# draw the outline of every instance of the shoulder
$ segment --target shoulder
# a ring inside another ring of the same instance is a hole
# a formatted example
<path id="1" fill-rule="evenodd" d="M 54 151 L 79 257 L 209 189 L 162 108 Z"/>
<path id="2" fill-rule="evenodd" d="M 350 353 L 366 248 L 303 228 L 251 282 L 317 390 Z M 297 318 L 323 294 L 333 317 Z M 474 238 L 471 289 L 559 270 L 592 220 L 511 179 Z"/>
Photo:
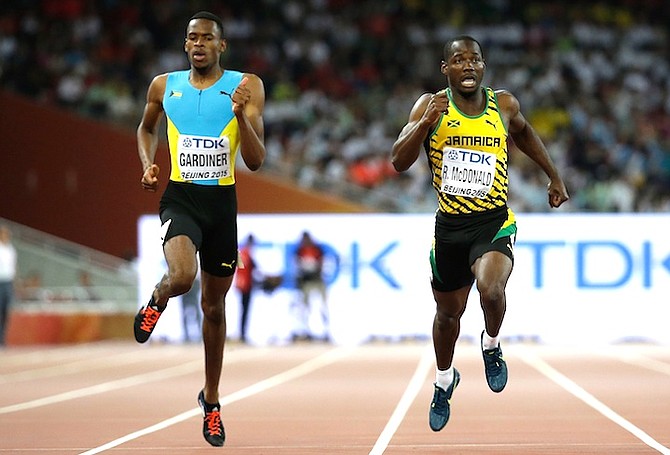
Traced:
<path id="1" fill-rule="evenodd" d="M 245 72 L 243 72 L 241 73 L 243 78 L 246 77 L 250 81 L 254 80 L 252 81 L 261 82 L 262 84 L 262 79 L 257 74 L 253 73 Z"/>
<path id="2" fill-rule="evenodd" d="M 171 73 L 164 73 L 162 74 L 156 75 L 153 79 L 151 83 L 151 86 L 156 86 L 161 87 L 164 89 L 167 84 L 167 82 Z"/>
<path id="3" fill-rule="evenodd" d="M 415 107 L 417 105 L 426 105 L 429 101 L 433 93 L 427 92 L 426 93 L 422 93 L 417 99 L 415 103 Z"/>
<path id="4" fill-rule="evenodd" d="M 494 91 L 499 106 L 502 111 L 509 113 L 513 115 L 517 113 L 520 109 L 520 105 L 518 99 L 509 91 L 505 89 L 496 89 Z"/>
<path id="5" fill-rule="evenodd" d="M 149 86 L 148 91 L 148 97 L 151 99 L 162 99 L 167 83 L 168 73 L 164 73 L 158 75 L 153 78 Z"/>
<path id="6" fill-rule="evenodd" d="M 242 78 L 242 79 L 247 78 L 247 85 L 251 88 L 263 88 L 264 86 L 262 79 L 257 75 L 253 73 L 243 73 Z"/>
<path id="7" fill-rule="evenodd" d="M 434 97 L 441 94 L 441 92 L 436 93 L 428 92 L 420 94 L 414 104 L 414 109 L 417 109 L 422 112 L 426 109 L 429 104 Z M 451 103 L 452 99 L 450 95 L 449 96 L 445 90 L 444 95 L 448 96 L 449 103 Z"/>
<path id="8" fill-rule="evenodd" d="M 420 95 L 415 102 L 412 108 L 412 114 L 418 117 L 423 114 L 427 107 L 433 93 L 427 92 Z"/>

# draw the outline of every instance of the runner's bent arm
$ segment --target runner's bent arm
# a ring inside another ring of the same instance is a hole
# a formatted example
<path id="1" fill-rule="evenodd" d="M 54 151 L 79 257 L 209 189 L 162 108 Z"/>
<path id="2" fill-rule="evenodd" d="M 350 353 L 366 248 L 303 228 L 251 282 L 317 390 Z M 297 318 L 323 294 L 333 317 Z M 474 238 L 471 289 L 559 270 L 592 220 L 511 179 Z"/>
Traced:
<path id="1" fill-rule="evenodd" d="M 142 166 L 143 173 L 142 184 L 145 189 L 151 191 L 156 191 L 158 184 L 157 176 L 159 172 L 159 168 L 154 162 L 159 139 L 158 127 L 163 115 L 163 107 L 162 102 L 166 84 L 167 75 L 163 74 L 155 77 L 152 81 L 148 89 L 146 102 L 142 118 L 137 130 L 138 153 Z"/>
<path id="2" fill-rule="evenodd" d="M 542 141 L 532 126 L 521 113 L 518 100 L 509 92 L 503 91 L 498 93 L 502 109 L 506 111 L 510 118 L 508 130 L 517 147 L 537 164 L 541 167 L 550 180 L 548 187 L 549 199 L 549 203 L 551 207 L 558 207 L 569 198 L 567 190 L 564 183 L 557 170 Z"/>
<path id="3" fill-rule="evenodd" d="M 427 93 L 420 96 L 415 103 L 410 113 L 409 120 L 399 135 L 392 148 L 392 163 L 396 171 L 401 172 L 407 170 L 417 159 L 420 153 L 422 145 L 427 136 L 438 120 L 441 114 L 446 110 L 448 103 L 445 92 L 438 92 L 438 94 Z"/>
<path id="4" fill-rule="evenodd" d="M 265 101 L 265 93 L 262 80 L 254 74 L 246 73 L 242 82 L 235 91 L 232 97 L 233 103 L 233 109 L 238 121 L 240 136 L 240 152 L 245 163 L 250 170 L 254 171 L 260 168 L 265 158 L 266 152 L 264 144 L 264 126 L 262 117 Z"/>

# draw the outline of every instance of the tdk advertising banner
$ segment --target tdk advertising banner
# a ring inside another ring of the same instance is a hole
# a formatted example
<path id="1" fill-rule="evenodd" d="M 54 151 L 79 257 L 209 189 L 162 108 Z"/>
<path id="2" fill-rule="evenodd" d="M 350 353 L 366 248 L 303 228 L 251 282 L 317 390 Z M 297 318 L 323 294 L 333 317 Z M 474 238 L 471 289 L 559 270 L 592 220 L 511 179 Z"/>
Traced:
<path id="1" fill-rule="evenodd" d="M 241 245 L 250 233 L 255 239 L 254 256 L 258 271 L 258 284 L 252 296 L 247 339 L 254 344 L 284 344 L 297 338 L 326 339 L 337 344 L 354 344 L 375 340 L 430 339 L 435 306 L 430 287 L 430 269 L 429 256 L 433 238 L 434 214 L 275 214 L 269 215 L 239 215 L 238 236 Z M 647 342 L 670 344 L 670 333 L 662 327 L 670 317 L 670 214 L 567 214 L 563 213 L 521 214 L 517 215 L 518 232 L 515 247 L 515 265 L 507 289 L 507 311 L 501 334 L 505 338 L 561 345 L 593 344 L 598 345 L 627 342 Z M 161 226 L 157 215 L 146 215 L 139 220 L 140 282 L 142 305 L 166 269 L 161 246 Z M 295 251 L 303 232 L 308 232 L 325 252 L 323 276 L 327 289 L 325 302 L 319 292 L 313 291 L 306 306 L 296 283 Z M 159 322 L 151 339 L 169 341 L 183 341 L 188 331 L 199 332 L 198 322 L 182 311 L 180 298 L 173 298 Z M 484 324 L 475 283 L 462 321 L 461 337 L 477 341 Z M 239 333 L 239 296 L 233 284 L 227 299 L 228 337 L 235 338 Z"/>

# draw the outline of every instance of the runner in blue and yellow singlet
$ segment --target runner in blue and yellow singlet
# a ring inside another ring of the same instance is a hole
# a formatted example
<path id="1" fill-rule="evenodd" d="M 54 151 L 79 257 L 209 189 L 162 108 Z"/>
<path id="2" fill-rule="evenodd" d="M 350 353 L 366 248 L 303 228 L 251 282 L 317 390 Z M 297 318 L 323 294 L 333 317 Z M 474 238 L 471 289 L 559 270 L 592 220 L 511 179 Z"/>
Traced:
<path id="1" fill-rule="evenodd" d="M 205 381 L 197 400 L 203 411 L 203 435 L 209 444 L 221 447 L 226 439 L 219 404 L 219 387 L 226 336 L 225 298 L 230 288 L 237 265 L 237 201 L 235 189 L 235 166 L 239 154 L 250 171 L 258 170 L 265 159 L 263 112 L 265 97 L 263 82 L 257 75 L 222 68 L 220 58 L 227 48 L 221 19 L 210 12 L 200 12 L 192 16 L 187 25 L 184 48 L 190 63 L 190 69 L 155 76 L 149 87 L 143 116 L 137 131 L 138 151 L 143 171 L 141 183 L 145 190 L 155 192 L 158 188 L 159 167 L 154 163 L 159 137 L 158 130 L 162 116 L 166 116 L 171 168 L 168 181 L 160 202 L 163 247 L 168 270 L 153 291 L 147 304 L 140 309 L 135 319 L 134 329 L 136 340 L 142 344 L 147 341 L 170 298 L 186 293 L 192 286 L 200 265 L 201 275 L 201 306 L 203 310 L 202 332 L 205 351 Z"/>
<path id="2" fill-rule="evenodd" d="M 436 375 L 433 398 L 429 413 L 429 425 L 433 431 L 440 431 L 448 422 L 452 395 L 460 380 L 460 374 L 452 365 L 455 344 L 460 333 L 460 323 L 472 285 L 476 282 L 484 315 L 485 326 L 481 336 L 481 344 L 487 382 L 492 391 L 501 392 L 507 383 L 508 371 L 500 346 L 500 332 L 506 308 L 505 288 L 513 267 L 513 250 L 516 234 L 516 223 L 513 211 L 507 206 L 508 184 L 508 137 L 548 175 L 548 202 L 551 207 L 558 207 L 569 198 L 565 185 L 541 140 L 521 112 L 518 100 L 510 92 L 481 86 L 486 66 L 481 45 L 471 36 L 460 36 L 446 43 L 441 69 L 447 80 L 447 89 L 421 95 L 414 104 L 407 122 L 393 146 L 392 163 L 398 172 L 406 171 L 419 157 L 423 148 L 426 153 L 438 202 L 433 243 L 430 256 L 432 271 L 431 283 L 436 306 L 432 332 L 436 359 Z"/>

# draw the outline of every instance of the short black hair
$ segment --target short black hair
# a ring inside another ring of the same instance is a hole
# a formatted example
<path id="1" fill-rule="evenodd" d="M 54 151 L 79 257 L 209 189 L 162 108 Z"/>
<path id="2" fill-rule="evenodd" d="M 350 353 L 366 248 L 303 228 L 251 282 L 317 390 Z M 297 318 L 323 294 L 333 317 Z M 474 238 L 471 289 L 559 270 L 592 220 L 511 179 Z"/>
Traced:
<path id="1" fill-rule="evenodd" d="M 473 42 L 477 44 L 480 50 L 482 59 L 484 58 L 484 52 L 482 47 L 480 43 L 473 37 L 469 35 L 460 35 L 453 38 L 446 42 L 443 49 L 443 58 L 445 62 L 449 59 L 449 57 L 453 43 L 459 41 L 468 41 Z"/>
<path id="2" fill-rule="evenodd" d="M 220 38 L 224 39 L 224 32 L 223 23 L 221 19 L 216 15 L 210 12 L 206 11 L 201 11 L 194 14 L 189 20 L 189 22 L 195 19 L 206 19 L 215 22 L 219 29 L 220 33 Z"/>

